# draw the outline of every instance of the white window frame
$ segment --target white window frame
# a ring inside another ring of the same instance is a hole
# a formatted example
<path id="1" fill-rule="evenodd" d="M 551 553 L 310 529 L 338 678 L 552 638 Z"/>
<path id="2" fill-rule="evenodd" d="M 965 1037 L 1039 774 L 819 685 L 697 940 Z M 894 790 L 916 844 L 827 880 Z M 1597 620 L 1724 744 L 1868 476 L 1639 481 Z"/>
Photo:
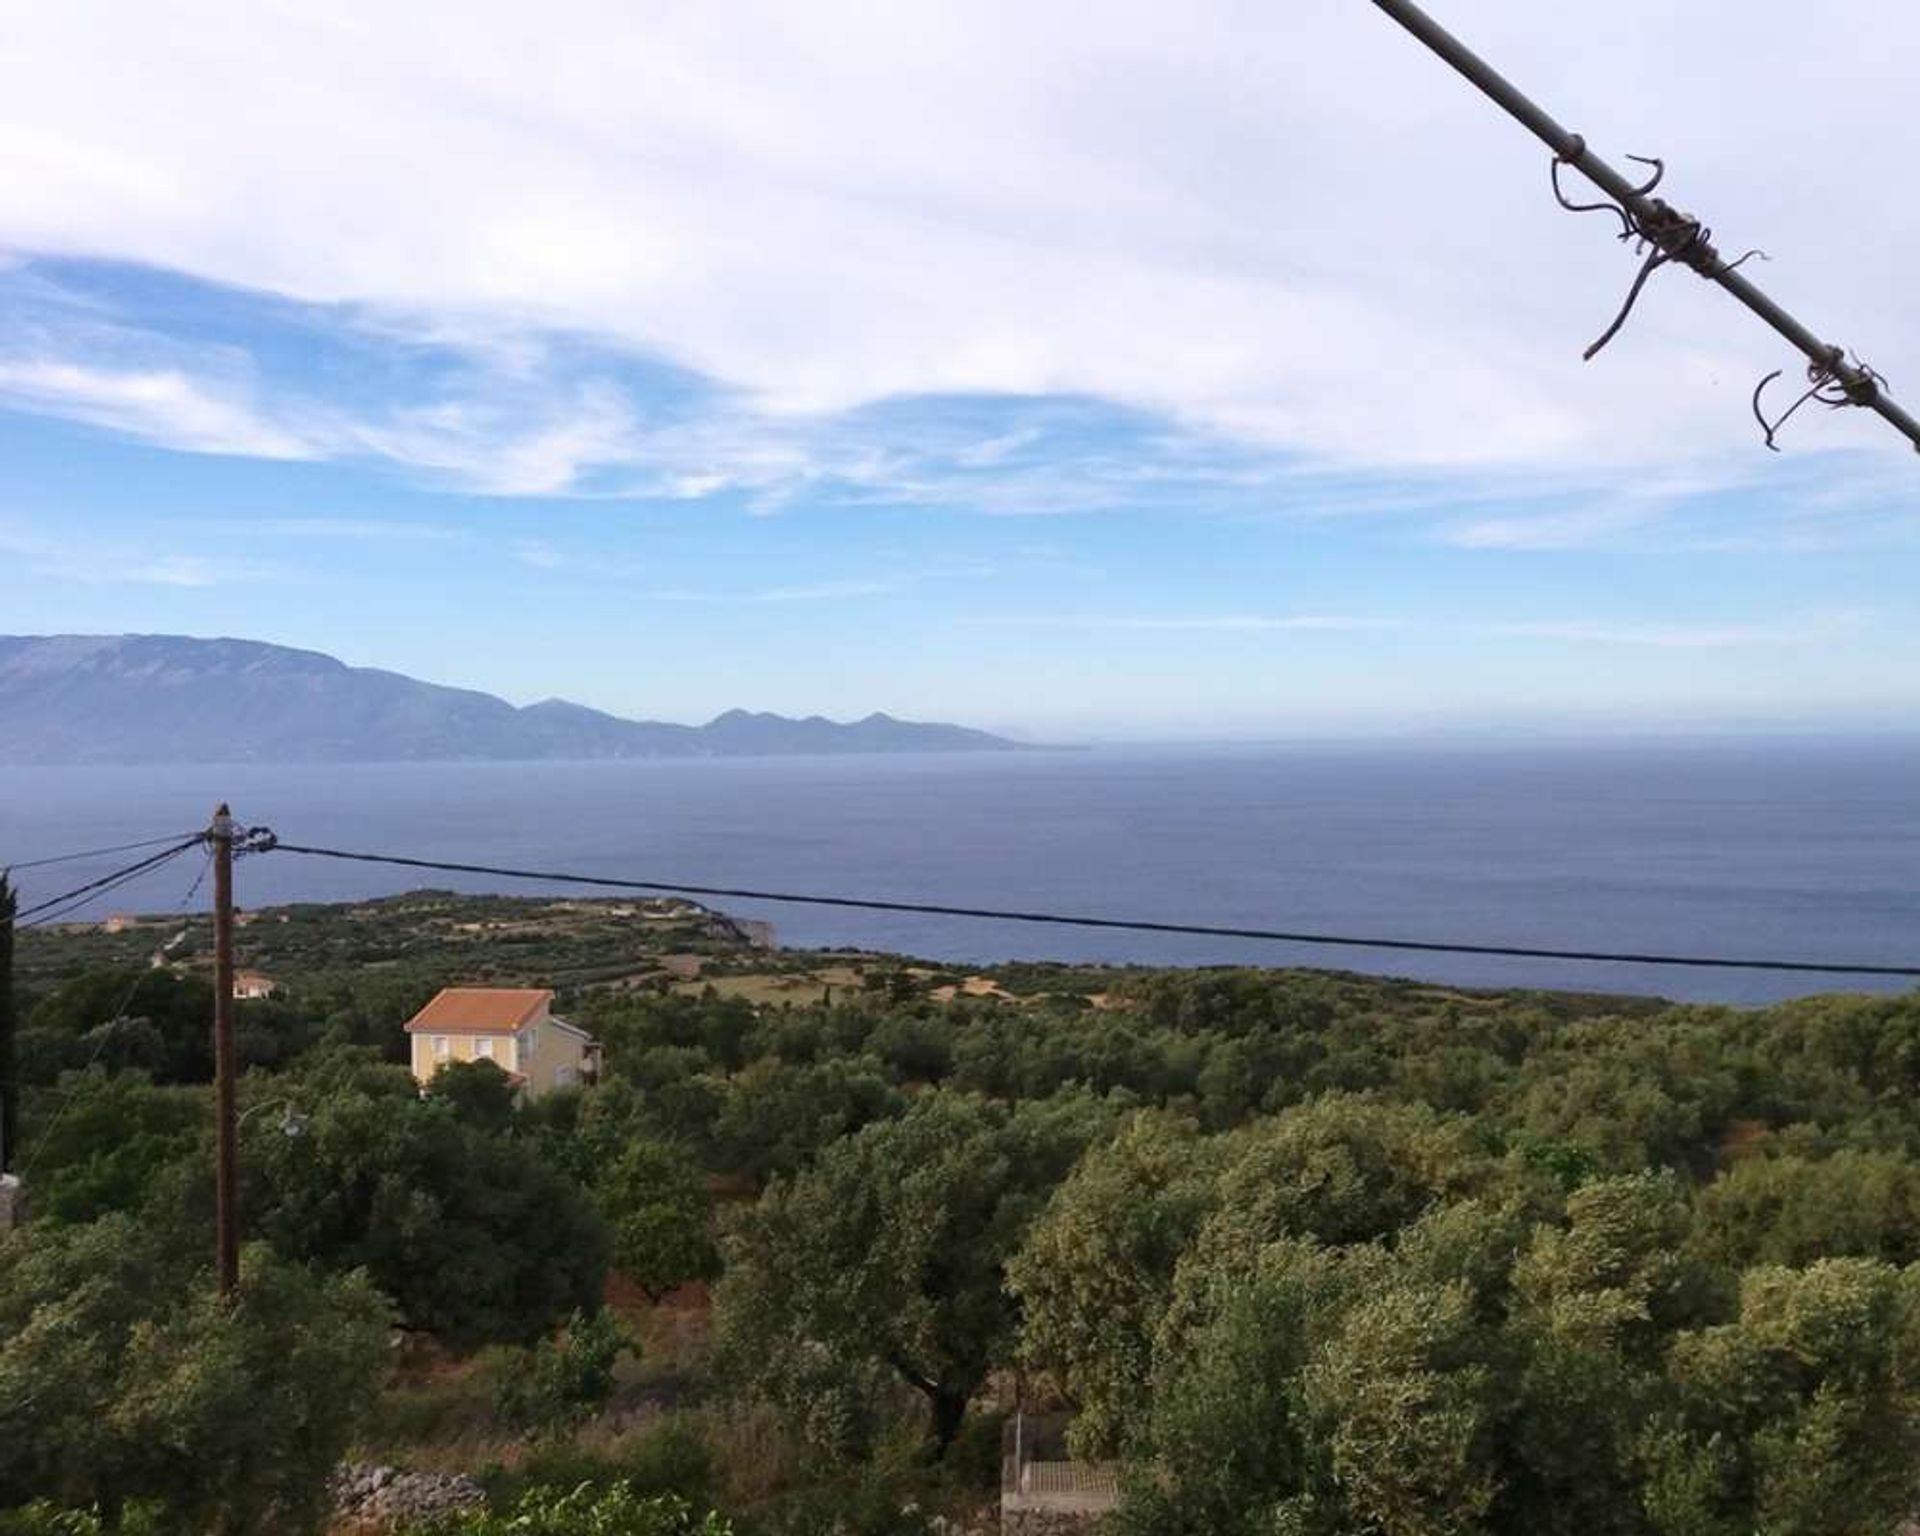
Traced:
<path id="1" fill-rule="evenodd" d="M 475 1044 L 475 1055 L 476 1059 L 494 1060 L 496 1041 L 494 1037 L 476 1037 Z"/>
<path id="2" fill-rule="evenodd" d="M 440 1062 L 450 1059 L 451 1047 L 449 1036 L 432 1036 L 431 1046 L 434 1060 Z"/>

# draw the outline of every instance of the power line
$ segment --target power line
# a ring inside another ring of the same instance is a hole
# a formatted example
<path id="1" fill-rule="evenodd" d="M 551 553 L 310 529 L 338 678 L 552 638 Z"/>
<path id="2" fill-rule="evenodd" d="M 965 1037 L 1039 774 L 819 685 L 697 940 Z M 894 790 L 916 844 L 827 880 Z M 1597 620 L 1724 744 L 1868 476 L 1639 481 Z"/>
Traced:
<path id="1" fill-rule="evenodd" d="M 15 863 L 4 867 L 6 872 L 17 872 L 159 846 L 163 844 L 175 844 L 190 836 L 196 837 L 201 834 L 175 834 L 105 847 L 84 850 Z"/>
<path id="2" fill-rule="evenodd" d="M 1095 929 L 1239 939 L 1324 947 L 1750 971 L 1920 978 L 1920 966 L 1581 950 L 1387 938 L 1021 910 L 995 909 L 935 903 L 709 886 L 679 882 L 638 880 L 447 861 L 274 842 L 263 845 L 275 851 L 330 859 L 561 884 L 707 897 Z"/>
<path id="3" fill-rule="evenodd" d="M 1592 151 L 1581 136 L 1567 129 L 1411 0 L 1374 0 L 1382 10 L 1536 136 L 1553 152 L 1554 195 L 1569 211 L 1613 213 L 1621 222 L 1620 238 L 1637 242 L 1645 260 L 1617 320 L 1586 355 L 1591 358 L 1623 325 L 1648 278 L 1663 265 L 1677 262 L 1724 289 L 1806 357 L 1808 389 L 1784 412 L 1769 422 L 1762 409 L 1762 394 L 1778 373 L 1767 376 L 1754 393 L 1753 409 L 1772 449 L 1775 433 L 1794 412 L 1811 401 L 1833 407 L 1857 406 L 1875 411 L 1920 450 L 1920 423 L 1893 399 L 1882 375 L 1841 348 L 1827 343 L 1737 270 L 1746 257 L 1727 262 L 1712 245 L 1710 232 L 1700 220 L 1651 195 L 1665 172 L 1660 160 L 1641 159 L 1654 173 L 1645 182 L 1635 183 Z M 1585 205 L 1571 203 L 1560 190 L 1558 172 L 1562 165 L 1577 169 L 1612 201 Z"/>
<path id="4" fill-rule="evenodd" d="M 38 926 L 64 916 L 98 895 L 105 894 L 162 865 L 193 847 L 202 845 L 204 834 L 194 834 L 142 860 L 22 910 L 16 914 L 16 923 L 22 927 Z"/>
<path id="5" fill-rule="evenodd" d="M 188 843 L 170 849 L 28 908 L 19 914 L 21 927 L 35 927 L 61 919 L 100 896 L 126 885 L 183 853 L 194 844 Z"/>

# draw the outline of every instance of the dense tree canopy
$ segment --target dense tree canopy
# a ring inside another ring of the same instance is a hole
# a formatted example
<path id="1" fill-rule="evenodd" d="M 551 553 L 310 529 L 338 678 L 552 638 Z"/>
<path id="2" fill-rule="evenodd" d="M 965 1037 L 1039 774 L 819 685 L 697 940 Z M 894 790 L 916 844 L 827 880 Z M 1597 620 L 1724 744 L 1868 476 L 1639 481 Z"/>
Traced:
<path id="1" fill-rule="evenodd" d="M 1044 1195 L 1097 1129 L 1098 1115 L 1012 1113 L 984 1099 L 930 1094 L 901 1116 L 831 1143 L 792 1182 L 778 1181 L 736 1225 L 729 1241 L 729 1267 L 719 1295 L 719 1318 L 740 1368 L 768 1395 L 797 1413 L 813 1413 L 827 1403 L 871 1408 L 861 1397 L 876 1377 L 890 1374 L 925 1398 L 935 1441 L 946 1446 L 991 1365 L 1011 1352 L 1016 1314 L 1004 1285 L 1003 1269 Z M 865 1426 L 858 1420 L 822 1426 L 829 1437 L 845 1443 Z"/>
<path id="2" fill-rule="evenodd" d="M 1177 973 L 1003 966 L 982 985 L 899 961 L 776 955 L 730 960 L 692 914 L 661 919 L 716 982 L 633 977 L 634 963 L 512 910 L 420 897 L 438 939 L 294 908 L 265 933 L 287 986 L 271 1006 L 248 1008 L 241 1154 L 248 1283 L 228 1314 L 204 1294 L 210 1196 L 204 981 L 115 949 L 111 966 L 33 956 L 18 1012 L 34 1219 L 0 1249 L 0 1506 L 41 1495 L 72 1505 L 158 1499 L 169 1520 L 305 1521 L 392 1319 L 482 1377 L 514 1443 L 502 1461 L 555 1469 L 525 1507 L 526 1530 L 577 1517 L 647 1533 L 701 1530 L 697 1511 L 574 1469 L 609 1423 L 557 1445 L 636 1374 L 662 1372 L 633 1419 L 683 1399 L 728 1487 L 761 1455 L 794 1501 L 736 1522 L 754 1536 L 897 1536 L 924 1528 L 889 1478 L 905 1463 L 989 1481 L 1014 1371 L 1030 1404 L 1069 1411 L 1075 1451 L 1123 1463 L 1128 1536 L 1885 1536 L 1920 1500 L 1920 998 L 1829 998 L 1748 1011 L 1240 970 Z M 492 1066 L 452 1068 L 423 1095 L 397 1058 L 400 1020 L 461 965 L 528 982 L 562 967 L 580 983 L 562 1008 L 607 1044 L 602 1082 L 524 1103 Z M 634 1361 L 601 1293 L 629 1308 L 720 1269 L 709 1350 L 698 1285 L 666 1302 L 675 1359 Z M 635 919 L 571 902 L 609 943 L 629 944 Z M 471 1530 L 518 1518 L 507 1493 Z"/>
<path id="3" fill-rule="evenodd" d="M 112 1072 L 98 1067 L 65 1075 L 59 1083 L 60 1113 L 35 1143 L 36 1176 L 31 1190 L 35 1213 L 42 1218 L 65 1223 L 86 1222 L 108 1213 L 136 1211 L 145 1205 L 170 1168 L 206 1149 L 210 1112 L 205 1091 L 156 1088 L 141 1071 Z"/>
<path id="4" fill-rule="evenodd" d="M 404 1073 L 376 1092 L 358 1084 L 336 1090 L 309 1105 L 298 1135 L 285 1135 L 265 1125 L 247 1140 L 247 1223 L 287 1258 L 342 1270 L 362 1268 L 396 1304 L 405 1324 L 463 1343 L 536 1340 L 575 1310 L 598 1307 L 606 1253 L 606 1234 L 586 1193 L 512 1141 L 471 1124 L 445 1099 L 418 1097 Z"/>
<path id="5" fill-rule="evenodd" d="M 12 1501 L 41 1497 L 114 1509 L 129 1501 L 155 1502 L 181 1530 L 298 1531 L 318 1523 L 322 1484 L 378 1385 L 387 1346 L 388 1306 L 361 1275 L 322 1279 L 255 1246 L 246 1253 L 240 1289 L 231 1301 L 215 1296 L 208 1269 L 157 1243 L 130 1218 L 115 1216 L 57 1232 L 0 1241 L 0 1486 Z"/>
<path id="6" fill-rule="evenodd" d="M 1189 1124 L 1143 1113 L 1128 1120 L 1111 1142 L 1093 1147 L 1061 1186 L 1009 1265 L 1009 1285 L 1023 1306 L 1023 1352 L 1028 1360 L 1050 1370 L 1081 1411 L 1074 1426 L 1074 1444 L 1091 1455 L 1122 1451 L 1128 1429 L 1137 1429 L 1135 1409 L 1151 1389 L 1151 1346 L 1165 1312 L 1175 1267 L 1217 1201 L 1216 1188 L 1227 1145 L 1220 1139 L 1199 1137 Z"/>

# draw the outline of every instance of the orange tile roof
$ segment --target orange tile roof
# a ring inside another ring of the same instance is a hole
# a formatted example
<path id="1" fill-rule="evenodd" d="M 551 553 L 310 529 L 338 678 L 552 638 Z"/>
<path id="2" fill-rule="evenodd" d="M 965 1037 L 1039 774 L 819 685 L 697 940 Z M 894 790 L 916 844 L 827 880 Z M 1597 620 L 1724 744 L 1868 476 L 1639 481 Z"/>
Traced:
<path id="1" fill-rule="evenodd" d="M 552 1002 L 551 990 L 475 988 L 444 988 L 405 1025 L 407 1032 L 462 1033 L 488 1034 L 514 1032 Z"/>

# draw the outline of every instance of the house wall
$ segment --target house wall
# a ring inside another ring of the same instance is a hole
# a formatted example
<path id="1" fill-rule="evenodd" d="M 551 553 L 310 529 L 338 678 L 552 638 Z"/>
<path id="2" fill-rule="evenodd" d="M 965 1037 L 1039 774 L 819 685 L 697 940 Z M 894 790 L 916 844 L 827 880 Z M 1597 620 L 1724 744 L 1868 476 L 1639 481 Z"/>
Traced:
<path id="1" fill-rule="evenodd" d="M 469 1061 L 482 1058 L 479 1042 L 486 1038 L 493 1042 L 492 1060 L 504 1071 L 515 1071 L 513 1037 L 509 1032 L 485 1037 L 462 1033 L 450 1033 L 444 1036 L 448 1043 L 448 1055 L 436 1058 L 433 1048 L 434 1035 L 423 1033 L 411 1036 L 411 1063 L 414 1076 L 424 1086 L 439 1068 L 453 1061 Z"/>
<path id="2" fill-rule="evenodd" d="M 523 1049 L 519 1056 L 519 1070 L 527 1077 L 529 1094 L 540 1094 L 561 1086 L 576 1085 L 583 1080 L 588 1052 L 586 1042 L 570 1030 L 554 1024 L 550 1017 L 543 1016 L 529 1050 Z"/>

